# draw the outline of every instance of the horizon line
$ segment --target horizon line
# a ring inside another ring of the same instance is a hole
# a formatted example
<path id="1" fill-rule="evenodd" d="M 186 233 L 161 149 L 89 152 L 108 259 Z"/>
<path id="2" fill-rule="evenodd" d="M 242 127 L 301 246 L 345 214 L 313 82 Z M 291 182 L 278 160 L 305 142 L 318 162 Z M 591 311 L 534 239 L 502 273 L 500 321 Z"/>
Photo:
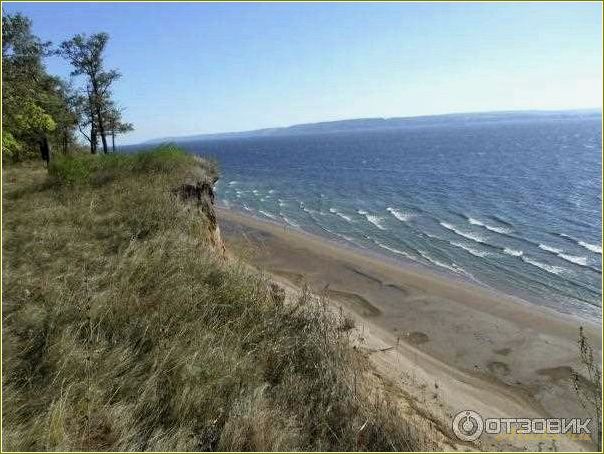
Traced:
<path id="1" fill-rule="evenodd" d="M 596 107 L 584 107 L 570 108 L 548 109 L 510 109 L 479 111 L 454 111 L 441 113 L 380 117 L 381 116 L 369 117 L 348 117 L 330 120 L 314 121 L 278 126 L 270 126 L 251 129 L 235 130 L 211 132 L 185 133 L 181 135 L 171 135 L 163 137 L 151 138 L 132 143 L 122 145 L 127 146 L 143 144 L 150 142 L 162 140 L 179 139 L 197 136 L 205 136 L 227 134 L 242 134 L 274 129 L 283 129 L 292 128 L 298 126 L 333 123 L 360 120 L 381 120 L 404 119 L 464 115 L 491 114 L 518 113 L 544 113 L 567 112 L 590 111 L 599 111 L 602 115 L 603 106 Z"/>

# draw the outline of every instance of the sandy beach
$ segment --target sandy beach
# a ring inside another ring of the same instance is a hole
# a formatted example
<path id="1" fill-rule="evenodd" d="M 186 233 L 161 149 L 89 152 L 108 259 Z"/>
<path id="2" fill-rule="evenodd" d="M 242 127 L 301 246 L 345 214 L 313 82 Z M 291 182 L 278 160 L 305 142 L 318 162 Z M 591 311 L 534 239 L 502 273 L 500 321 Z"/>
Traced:
<path id="1" fill-rule="evenodd" d="M 578 361 L 578 331 L 581 324 L 599 359 L 601 340 L 601 327 L 509 296 L 412 266 L 408 266 L 346 248 L 306 233 L 221 208 L 218 212 L 219 224 L 228 248 L 259 269 L 270 273 L 275 279 L 295 288 L 307 283 L 314 292 L 326 294 L 332 302 L 353 316 L 376 369 L 423 409 L 436 424 L 450 431 L 452 416 L 463 410 L 475 410 L 484 417 L 592 417 L 582 408 L 572 387 L 571 374 L 573 369 L 584 372 Z M 555 448 L 559 450 L 591 449 L 588 443 L 562 439 L 543 443 L 527 440 L 496 440 L 483 437 L 477 445 L 482 449 Z"/>

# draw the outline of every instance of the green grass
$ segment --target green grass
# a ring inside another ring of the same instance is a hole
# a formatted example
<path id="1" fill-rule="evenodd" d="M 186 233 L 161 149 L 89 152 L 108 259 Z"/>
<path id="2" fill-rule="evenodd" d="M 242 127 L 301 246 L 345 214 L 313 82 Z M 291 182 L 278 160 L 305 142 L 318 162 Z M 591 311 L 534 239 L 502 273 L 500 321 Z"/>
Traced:
<path id="1" fill-rule="evenodd" d="M 424 448 L 395 409 L 379 392 L 373 392 L 364 379 L 368 364 L 350 347 L 349 333 L 322 301 L 304 291 L 295 302 L 285 302 L 271 290 L 270 281 L 236 260 L 223 257 L 211 238 L 211 222 L 202 208 L 178 199 L 173 190 L 185 181 L 215 181 L 216 166 L 169 147 L 146 153 L 128 155 L 60 157 L 46 171 L 41 165 L 21 164 L 4 170 L 3 256 L 3 450 L 408 450 Z"/>

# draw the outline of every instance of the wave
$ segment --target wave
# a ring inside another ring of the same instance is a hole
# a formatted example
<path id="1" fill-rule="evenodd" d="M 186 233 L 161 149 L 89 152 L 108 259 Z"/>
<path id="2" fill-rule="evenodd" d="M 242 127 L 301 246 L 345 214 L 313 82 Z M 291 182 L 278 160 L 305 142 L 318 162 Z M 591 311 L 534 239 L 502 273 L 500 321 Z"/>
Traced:
<path id="1" fill-rule="evenodd" d="M 258 210 L 259 212 L 260 213 L 274 220 L 278 220 L 279 219 L 275 216 L 267 212 L 262 210 Z"/>
<path id="2" fill-rule="evenodd" d="M 587 249 L 593 252 L 597 253 L 601 255 L 602 253 L 602 245 L 590 244 L 583 241 L 578 241 L 578 244 Z"/>
<path id="3" fill-rule="evenodd" d="M 472 233 L 468 232 L 461 231 L 451 224 L 444 222 L 440 222 L 440 226 L 441 225 L 445 228 L 452 231 L 458 235 L 463 237 L 474 241 L 480 243 L 484 243 L 484 239 L 481 237 Z"/>
<path id="4" fill-rule="evenodd" d="M 455 273 L 462 274 L 467 275 L 465 276 L 473 277 L 472 275 L 459 266 L 454 263 L 451 265 L 446 264 L 435 259 L 429 256 L 424 252 L 420 250 L 416 251 L 425 259 L 431 263 L 438 266 L 449 270 Z"/>
<path id="5" fill-rule="evenodd" d="M 300 228 L 300 225 L 296 223 L 288 218 L 284 216 L 282 216 L 283 219 L 286 223 L 295 228 Z"/>
<path id="6" fill-rule="evenodd" d="M 563 274 L 566 270 L 564 267 L 556 266 L 543 263 L 524 256 L 523 255 L 522 260 L 534 266 L 556 275 Z"/>
<path id="7" fill-rule="evenodd" d="M 393 248 L 381 243 L 378 241 L 374 240 L 375 243 L 380 247 L 384 249 L 394 253 L 405 257 L 409 259 L 413 259 L 414 257 L 404 251 L 399 250 L 395 248 Z"/>
<path id="8" fill-rule="evenodd" d="M 562 249 L 558 249 L 551 246 L 549 246 L 545 244 L 539 244 L 539 246 L 538 247 L 543 250 L 557 254 L 563 252 Z"/>
<path id="9" fill-rule="evenodd" d="M 587 257 L 575 256 L 559 253 L 561 254 L 557 254 L 559 257 L 572 263 L 574 263 L 583 266 L 588 266 L 587 264 L 588 260 Z"/>
<path id="10" fill-rule="evenodd" d="M 237 184 L 238 184 L 238 182 L 234 180 L 232 182 L 231 180 L 228 184 L 229 186 L 233 186 Z"/>
<path id="11" fill-rule="evenodd" d="M 475 249 L 467 246 L 462 243 L 450 242 L 451 245 L 461 248 L 473 255 L 479 257 L 485 257 L 491 254 L 488 253 L 488 252 Z"/>
<path id="12" fill-rule="evenodd" d="M 382 225 L 381 222 L 384 218 L 374 215 L 372 215 L 367 212 L 363 210 L 358 210 L 357 212 L 362 215 L 366 217 L 367 221 L 371 223 L 381 230 L 387 230 L 387 228 Z"/>
<path id="13" fill-rule="evenodd" d="M 518 257 L 523 255 L 523 251 L 521 250 L 516 250 L 509 248 L 504 248 L 503 252 L 509 255 Z"/>
<path id="14" fill-rule="evenodd" d="M 511 233 L 512 230 L 510 228 L 495 226 L 493 226 L 486 224 L 479 220 L 469 217 L 468 216 L 468 221 L 470 224 L 480 226 L 488 230 L 498 233 L 503 234 L 507 234 Z"/>
<path id="15" fill-rule="evenodd" d="M 581 240 L 578 240 L 574 238 L 569 235 L 562 233 L 558 233 L 559 236 L 570 240 L 590 251 L 602 255 L 602 246 L 597 244 L 591 244 Z"/>
<path id="16" fill-rule="evenodd" d="M 342 213 L 336 209 L 334 208 L 330 208 L 329 211 L 330 212 L 344 219 L 349 222 L 353 222 L 352 218 Z"/>
<path id="17" fill-rule="evenodd" d="M 406 222 L 413 218 L 415 215 L 411 213 L 407 213 L 390 207 L 388 207 L 387 210 L 389 212 L 397 219 L 402 222 Z"/>

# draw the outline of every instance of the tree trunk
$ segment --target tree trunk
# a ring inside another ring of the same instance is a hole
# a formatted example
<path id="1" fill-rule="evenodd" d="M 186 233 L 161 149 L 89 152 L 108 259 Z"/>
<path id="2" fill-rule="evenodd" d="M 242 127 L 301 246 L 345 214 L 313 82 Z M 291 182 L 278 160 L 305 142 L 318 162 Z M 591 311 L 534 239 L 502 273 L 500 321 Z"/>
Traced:
<path id="1" fill-rule="evenodd" d="M 94 124 L 94 122 L 91 126 L 90 141 L 91 150 L 91 154 L 96 154 L 97 150 L 97 137 L 96 128 Z"/>
<path id="2" fill-rule="evenodd" d="M 41 156 L 48 166 L 51 156 L 51 152 L 50 145 L 46 136 L 43 136 L 40 142 L 40 146 Z"/>
<path id="3" fill-rule="evenodd" d="M 101 109 L 97 109 L 98 124 L 99 134 L 100 134 L 103 147 L 103 151 L 106 155 L 108 151 L 107 139 L 106 138 L 106 134 L 102 117 Z"/>
<path id="4" fill-rule="evenodd" d="M 115 153 L 115 132 L 116 131 L 112 130 L 112 152 Z"/>
<path id="5" fill-rule="evenodd" d="M 103 100 L 100 94 L 98 89 L 97 82 L 93 76 L 91 81 L 93 94 L 94 106 L 97 118 L 99 135 L 100 134 L 103 147 L 103 151 L 106 155 L 108 151 L 106 133 L 102 111 L 102 104 Z"/>

